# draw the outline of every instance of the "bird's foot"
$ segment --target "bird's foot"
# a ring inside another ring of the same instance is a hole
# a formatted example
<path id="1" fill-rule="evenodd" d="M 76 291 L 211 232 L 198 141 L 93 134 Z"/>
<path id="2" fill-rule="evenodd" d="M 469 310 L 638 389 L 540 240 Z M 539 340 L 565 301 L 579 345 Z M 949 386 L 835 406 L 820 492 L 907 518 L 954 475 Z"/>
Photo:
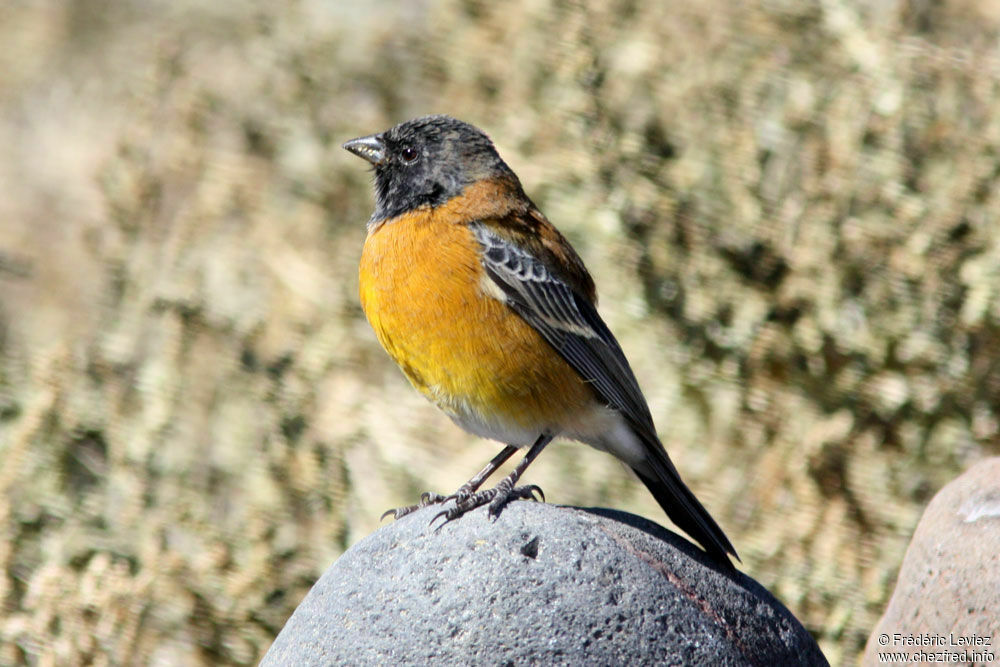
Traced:
<path id="1" fill-rule="evenodd" d="M 441 504 L 453 496 L 446 496 L 433 492 L 425 492 L 421 495 L 420 502 L 416 504 L 388 510 L 381 515 L 380 520 L 384 520 L 387 516 L 392 515 L 395 521 L 417 510 L 430 505 Z"/>
<path id="2" fill-rule="evenodd" d="M 438 519 L 443 517 L 444 521 L 441 525 L 453 520 L 478 507 L 488 504 L 488 517 L 493 518 L 499 515 L 505 505 L 511 500 L 520 499 L 540 500 L 544 502 L 545 497 L 541 488 L 537 485 L 515 486 L 511 477 L 505 477 L 495 487 L 481 491 L 474 492 L 464 486 L 444 500 L 455 500 L 454 506 L 435 515 L 431 521 L 431 525 Z"/>

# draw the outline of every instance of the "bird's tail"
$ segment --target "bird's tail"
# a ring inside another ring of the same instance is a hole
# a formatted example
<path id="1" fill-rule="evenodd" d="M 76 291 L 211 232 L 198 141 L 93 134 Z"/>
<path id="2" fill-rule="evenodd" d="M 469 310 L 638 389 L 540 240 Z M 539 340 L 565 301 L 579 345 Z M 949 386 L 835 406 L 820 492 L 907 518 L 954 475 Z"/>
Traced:
<path id="1" fill-rule="evenodd" d="M 733 546 L 720 527 L 683 481 L 661 444 L 658 441 L 647 445 L 648 456 L 642 465 L 633 469 L 672 521 L 700 544 L 706 551 L 731 568 L 733 567 L 727 553 L 740 560 Z"/>

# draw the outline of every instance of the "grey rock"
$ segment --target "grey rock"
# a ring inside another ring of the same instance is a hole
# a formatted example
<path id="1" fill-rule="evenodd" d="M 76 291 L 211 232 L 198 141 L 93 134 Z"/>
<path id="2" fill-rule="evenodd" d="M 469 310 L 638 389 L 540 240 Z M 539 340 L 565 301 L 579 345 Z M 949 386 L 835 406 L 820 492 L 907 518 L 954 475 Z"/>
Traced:
<path id="1" fill-rule="evenodd" d="M 985 664 L 998 661 L 1000 639 L 1000 461 L 1000 457 L 980 461 L 939 491 L 925 510 L 905 555 L 894 592 L 885 613 L 868 640 L 864 661 L 867 665 L 884 664 L 878 653 L 897 653 L 898 662 L 914 662 L 916 651 L 935 654 L 954 653 L 960 657 L 947 660 L 964 664 Z"/>
<path id="2" fill-rule="evenodd" d="M 721 567 L 684 539 L 643 518 L 611 510 L 570 508 L 522 501 L 508 505 L 497 520 L 490 521 L 484 507 L 437 529 L 427 527 L 438 508 L 427 508 L 383 527 L 344 553 L 323 575 L 290 618 L 261 665 L 406 664 L 708 664 L 719 665 L 774 664 L 827 665 L 815 641 L 784 606 L 748 576 Z"/>

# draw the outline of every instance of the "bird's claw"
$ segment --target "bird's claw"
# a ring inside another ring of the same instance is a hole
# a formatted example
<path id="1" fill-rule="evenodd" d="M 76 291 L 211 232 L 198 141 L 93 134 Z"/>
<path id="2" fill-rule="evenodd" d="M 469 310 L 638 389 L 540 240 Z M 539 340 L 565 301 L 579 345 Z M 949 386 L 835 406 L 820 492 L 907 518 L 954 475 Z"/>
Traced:
<path id="1" fill-rule="evenodd" d="M 395 521 L 417 510 L 430 505 L 439 504 L 444 502 L 450 498 L 434 492 L 423 492 L 420 497 L 420 502 L 416 504 L 388 510 L 381 515 L 380 522 L 388 516 L 392 515 Z"/>
<path id="2" fill-rule="evenodd" d="M 498 517 L 504 506 L 511 500 L 521 499 L 545 502 L 544 492 L 537 484 L 515 487 L 509 478 L 505 478 L 491 489 L 475 492 L 467 485 L 463 485 L 453 494 L 445 496 L 432 492 L 426 492 L 420 495 L 420 503 L 388 510 L 381 515 L 380 521 L 391 515 L 395 521 L 423 507 L 455 501 L 454 506 L 443 510 L 433 516 L 428 525 L 433 527 L 437 519 L 445 519 L 435 530 L 447 523 L 483 505 L 488 505 L 488 517 L 492 519 Z"/>
<path id="3" fill-rule="evenodd" d="M 493 488 L 473 493 L 462 494 L 456 493 L 444 500 L 455 500 L 455 505 L 436 514 L 428 524 L 432 526 L 439 519 L 444 518 L 443 522 L 437 526 L 436 530 L 445 524 L 483 505 L 488 505 L 488 518 L 493 519 L 497 518 L 506 504 L 512 500 L 521 499 L 545 502 L 544 492 L 538 485 L 532 485 L 513 487 L 506 479 Z"/>

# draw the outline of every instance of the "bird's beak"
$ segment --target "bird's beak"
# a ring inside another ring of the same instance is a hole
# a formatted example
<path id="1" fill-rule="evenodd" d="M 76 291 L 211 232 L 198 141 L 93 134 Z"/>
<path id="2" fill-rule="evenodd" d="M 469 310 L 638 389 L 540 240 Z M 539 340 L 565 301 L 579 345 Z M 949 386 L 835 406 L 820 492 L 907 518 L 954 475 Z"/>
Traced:
<path id="1" fill-rule="evenodd" d="M 343 148 L 368 161 L 373 165 L 379 165 L 384 161 L 386 154 L 386 148 L 384 143 L 378 134 L 356 138 L 348 141 L 343 144 Z"/>

